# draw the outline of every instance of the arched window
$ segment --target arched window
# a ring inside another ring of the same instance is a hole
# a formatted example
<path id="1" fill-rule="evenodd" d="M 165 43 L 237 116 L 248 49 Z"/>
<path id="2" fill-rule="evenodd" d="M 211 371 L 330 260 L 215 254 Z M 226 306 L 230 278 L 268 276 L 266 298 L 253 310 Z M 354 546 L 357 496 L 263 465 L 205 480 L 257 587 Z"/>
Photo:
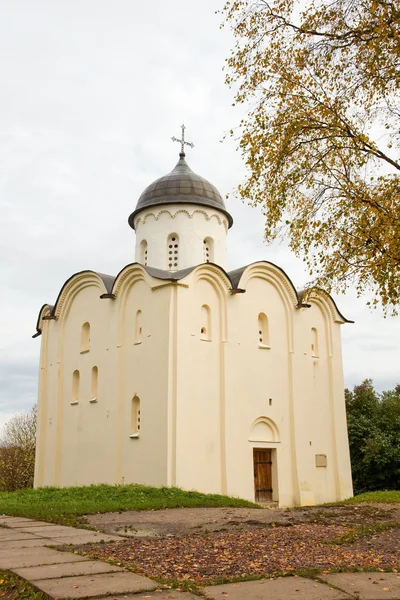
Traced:
<path id="1" fill-rule="evenodd" d="M 211 341 L 211 311 L 209 305 L 203 305 L 201 308 L 201 321 L 200 340 Z"/>
<path id="2" fill-rule="evenodd" d="M 82 353 L 89 352 L 90 348 L 90 326 L 89 322 L 85 322 L 82 327 L 81 334 L 81 340 L 80 353 Z"/>
<path id="3" fill-rule="evenodd" d="M 211 238 L 205 238 L 203 241 L 203 256 L 204 262 L 213 262 L 214 260 L 214 240 Z"/>
<path id="4" fill-rule="evenodd" d="M 311 331 L 311 355 L 314 357 L 318 357 L 319 355 L 318 340 L 318 333 L 316 328 L 312 328 Z"/>
<path id="5" fill-rule="evenodd" d="M 258 335 L 259 347 L 268 348 L 270 347 L 269 328 L 268 319 L 265 313 L 260 313 L 258 317 Z"/>
<path id="6" fill-rule="evenodd" d="M 148 245 L 146 240 L 142 240 L 140 246 L 140 262 L 145 266 L 147 266 L 148 262 Z"/>
<path id="7" fill-rule="evenodd" d="M 141 428 L 140 401 L 139 397 L 136 394 L 132 400 L 131 409 L 131 436 L 138 436 L 140 432 Z"/>
<path id="8" fill-rule="evenodd" d="M 72 399 L 71 403 L 76 404 L 78 403 L 79 399 L 79 389 L 80 377 L 79 370 L 75 370 L 73 373 L 72 392 Z"/>
<path id="9" fill-rule="evenodd" d="M 179 236 L 176 234 L 171 234 L 168 236 L 167 247 L 167 266 L 168 270 L 178 270 L 179 266 Z"/>
<path id="10" fill-rule="evenodd" d="M 91 379 L 91 397 L 90 402 L 95 403 L 93 402 L 97 402 L 98 390 L 98 368 L 99 367 L 95 366 L 92 368 Z"/>
<path id="11" fill-rule="evenodd" d="M 135 339 L 134 343 L 139 345 L 142 341 L 143 328 L 142 323 L 142 312 L 143 311 L 139 310 L 136 312 L 135 325 Z"/>

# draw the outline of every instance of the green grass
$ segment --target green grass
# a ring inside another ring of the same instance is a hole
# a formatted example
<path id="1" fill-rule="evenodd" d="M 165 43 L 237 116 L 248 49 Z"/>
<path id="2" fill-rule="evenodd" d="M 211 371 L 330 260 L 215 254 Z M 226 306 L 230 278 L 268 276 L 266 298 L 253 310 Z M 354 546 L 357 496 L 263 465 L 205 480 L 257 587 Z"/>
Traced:
<path id="1" fill-rule="evenodd" d="M 381 491 L 367 492 L 337 503 L 335 504 L 353 504 L 369 502 L 374 503 L 400 503 L 400 490 L 392 490 L 390 491 Z"/>
<path id="2" fill-rule="evenodd" d="M 12 515 L 69 525 L 85 525 L 85 520 L 82 515 L 89 514 L 130 510 L 141 510 L 184 507 L 241 507 L 260 508 L 255 504 L 242 499 L 213 494 L 204 494 L 193 491 L 185 491 L 179 488 L 157 488 L 139 485 L 114 486 L 104 485 L 69 488 L 54 488 L 26 489 L 13 492 L 0 492 L 0 514 Z"/>
<path id="3" fill-rule="evenodd" d="M 50 600 L 49 596 L 38 591 L 26 581 L 20 578 L 11 572 L 0 570 L 0 597 L 4 600 Z"/>

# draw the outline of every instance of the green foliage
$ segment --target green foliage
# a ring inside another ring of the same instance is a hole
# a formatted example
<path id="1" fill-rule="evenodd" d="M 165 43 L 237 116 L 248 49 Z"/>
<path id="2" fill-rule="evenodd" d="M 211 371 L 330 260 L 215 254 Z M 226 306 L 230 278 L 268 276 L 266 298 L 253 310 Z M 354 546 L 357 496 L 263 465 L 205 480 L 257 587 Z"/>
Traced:
<path id="1" fill-rule="evenodd" d="M 35 458 L 37 415 L 37 409 L 35 405 L 29 412 L 16 414 L 5 426 L 3 434 L 0 440 L 0 490 L 10 491 L 33 486 Z"/>
<path id="2" fill-rule="evenodd" d="M 292 250 L 306 262 L 315 286 L 344 291 L 349 284 L 355 284 L 359 294 L 370 288 L 375 293 L 372 303 L 396 314 L 400 302 L 400 163 L 398 159 L 400 121 L 398 107 L 400 95 L 400 13 L 398 0 L 330 0 L 226 0 L 224 9 L 225 23 L 232 28 L 236 43 L 226 63 L 226 83 L 236 88 L 235 102 L 249 107 L 237 130 L 231 132 L 238 140 L 247 168 L 246 180 L 238 188 L 238 195 L 252 205 L 262 205 L 265 221 L 266 241 L 287 235 Z"/>
<path id="3" fill-rule="evenodd" d="M 400 489 L 400 384 L 393 390 L 379 394 L 374 390 L 372 380 L 367 379 L 360 385 L 354 387 L 353 391 L 345 390 L 347 418 L 353 481 L 355 491 L 359 493 L 371 490 Z"/>
<path id="4" fill-rule="evenodd" d="M 24 489 L 10 493 L 0 492 L 0 514 L 14 515 L 52 522 L 71 525 L 83 524 L 82 516 L 86 514 L 101 513 L 113 511 L 157 509 L 183 507 L 247 507 L 260 508 L 256 504 L 241 499 L 214 494 L 204 494 L 193 491 L 185 491 L 179 488 L 160 488 L 138 485 L 112 486 L 105 485 L 95 485 L 86 487 L 66 488 L 57 488 L 49 487 L 37 489 Z"/>

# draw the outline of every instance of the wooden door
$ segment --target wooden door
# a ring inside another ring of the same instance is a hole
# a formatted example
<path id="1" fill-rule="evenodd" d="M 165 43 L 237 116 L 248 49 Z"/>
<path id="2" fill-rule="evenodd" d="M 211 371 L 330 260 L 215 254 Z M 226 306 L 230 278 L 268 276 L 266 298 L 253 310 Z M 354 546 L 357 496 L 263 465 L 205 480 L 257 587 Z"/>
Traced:
<path id="1" fill-rule="evenodd" d="M 253 449 L 254 473 L 255 499 L 256 502 L 267 502 L 272 500 L 272 470 L 271 449 Z"/>

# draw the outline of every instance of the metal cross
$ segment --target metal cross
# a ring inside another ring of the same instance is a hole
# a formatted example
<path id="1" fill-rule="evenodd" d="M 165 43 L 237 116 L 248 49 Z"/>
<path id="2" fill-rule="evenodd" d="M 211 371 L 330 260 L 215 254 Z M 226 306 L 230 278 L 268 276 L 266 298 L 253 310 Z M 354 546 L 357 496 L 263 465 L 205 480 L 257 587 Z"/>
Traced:
<path id="1" fill-rule="evenodd" d="M 187 145 L 193 148 L 195 144 L 185 141 L 185 130 L 186 128 L 184 124 L 183 123 L 181 127 L 182 131 L 182 139 L 179 139 L 175 137 L 170 138 L 175 142 L 175 141 L 180 143 L 181 145 L 181 154 L 185 155 L 184 148 L 185 145 Z"/>

